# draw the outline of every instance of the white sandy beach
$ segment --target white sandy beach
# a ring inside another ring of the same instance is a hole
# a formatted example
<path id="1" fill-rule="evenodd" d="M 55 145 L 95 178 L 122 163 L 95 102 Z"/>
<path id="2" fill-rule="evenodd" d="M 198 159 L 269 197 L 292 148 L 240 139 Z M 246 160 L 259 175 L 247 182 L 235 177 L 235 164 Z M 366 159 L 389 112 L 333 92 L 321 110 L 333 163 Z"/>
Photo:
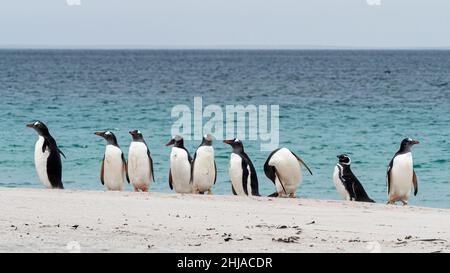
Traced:
<path id="1" fill-rule="evenodd" d="M 92 252 L 372 252 L 450 252 L 450 210 L 416 207 L 398 207 L 376 204 L 319 200 L 260 198 L 249 198 L 230 196 L 201 196 L 155 193 L 110 192 L 58 190 L 18 189 L 0 188 L 0 252 L 66 252 L 71 251 Z"/>

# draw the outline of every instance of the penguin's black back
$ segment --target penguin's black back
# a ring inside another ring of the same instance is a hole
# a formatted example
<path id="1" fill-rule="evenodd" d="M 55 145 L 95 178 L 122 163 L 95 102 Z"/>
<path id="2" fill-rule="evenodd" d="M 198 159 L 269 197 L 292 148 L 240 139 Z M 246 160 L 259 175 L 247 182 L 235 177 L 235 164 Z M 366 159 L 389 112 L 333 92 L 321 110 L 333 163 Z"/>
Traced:
<path id="1" fill-rule="evenodd" d="M 374 202 L 368 195 L 364 189 L 362 185 L 358 179 L 353 173 L 349 165 L 341 165 L 342 169 L 342 175 L 343 179 L 349 184 L 345 187 L 352 192 L 349 195 L 355 199 L 355 201 L 364 202 Z"/>
<path id="2" fill-rule="evenodd" d="M 60 152 L 59 148 L 57 146 L 56 142 L 52 136 L 49 135 L 44 137 L 45 138 L 44 143 L 44 148 L 49 149 L 49 156 L 47 160 L 47 175 L 50 182 L 52 188 L 56 188 L 63 189 L 62 176 L 62 166 Z"/>
<path id="3" fill-rule="evenodd" d="M 239 155 L 241 156 L 242 160 L 244 160 L 250 167 L 251 174 L 250 175 L 251 184 L 252 194 L 254 196 L 260 196 L 259 191 L 258 179 L 257 176 L 256 171 L 252 162 L 248 156 L 243 150 Z"/>

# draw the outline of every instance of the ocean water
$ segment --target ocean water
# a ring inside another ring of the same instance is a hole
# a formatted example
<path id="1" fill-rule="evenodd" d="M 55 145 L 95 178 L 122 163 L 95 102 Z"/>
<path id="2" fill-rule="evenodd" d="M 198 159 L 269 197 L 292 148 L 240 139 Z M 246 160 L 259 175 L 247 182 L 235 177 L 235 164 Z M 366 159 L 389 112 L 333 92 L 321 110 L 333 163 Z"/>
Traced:
<path id="1" fill-rule="evenodd" d="M 114 130 L 126 155 L 131 140 L 128 130 L 138 129 L 143 132 L 153 156 L 156 180 L 151 187 L 151 191 L 168 192 L 168 172 L 170 148 L 163 146 L 170 139 L 172 123 L 171 110 L 175 104 L 187 104 L 193 107 L 193 96 L 202 96 L 204 105 L 213 104 L 280 104 L 280 145 L 292 149 L 306 161 L 314 172 L 313 177 L 304 172 L 304 180 L 298 191 L 299 198 L 340 199 L 331 180 L 337 154 L 348 153 L 353 159 L 353 170 L 365 187 L 371 197 L 378 202 L 386 202 L 386 167 L 404 137 L 412 137 L 420 140 L 421 144 L 414 147 L 415 168 L 419 179 L 419 195 L 410 199 L 410 204 L 450 209 L 450 51 L 280 51 L 270 50 L 256 51 L 108 50 L 0 50 L 0 187 L 23 187 L 42 188 L 35 172 L 33 158 L 36 133 L 24 125 L 35 119 L 44 121 L 68 158 L 63 161 L 63 181 L 67 189 L 103 190 L 99 179 L 100 165 L 105 146 L 104 140 L 94 135 L 95 130 Z M 219 174 L 214 190 L 215 194 L 231 194 L 228 170 L 229 146 L 218 141 L 214 143 Z M 274 193 L 274 185 L 264 176 L 263 165 L 269 153 L 260 151 L 259 141 L 247 141 L 243 143 L 258 172 L 261 194 Z M 187 141 L 186 146 L 192 154 L 200 141 Z"/>

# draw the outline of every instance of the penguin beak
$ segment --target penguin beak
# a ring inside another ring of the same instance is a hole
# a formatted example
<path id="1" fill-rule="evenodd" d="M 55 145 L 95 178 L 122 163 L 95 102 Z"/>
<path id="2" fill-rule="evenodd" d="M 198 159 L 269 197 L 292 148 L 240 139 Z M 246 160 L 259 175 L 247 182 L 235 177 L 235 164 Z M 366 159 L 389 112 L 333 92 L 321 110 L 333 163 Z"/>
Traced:
<path id="1" fill-rule="evenodd" d="M 231 145 L 234 141 L 235 140 L 224 140 L 223 143 Z"/>
<path id="2" fill-rule="evenodd" d="M 26 127 L 31 128 L 35 127 L 34 126 L 34 124 L 27 124 Z"/>
<path id="3" fill-rule="evenodd" d="M 411 142 L 413 145 L 420 144 L 420 141 L 416 140 L 412 140 L 414 141 Z"/>
<path id="4" fill-rule="evenodd" d="M 95 132 L 95 135 L 103 137 L 105 134 L 104 132 Z"/>
<path id="5" fill-rule="evenodd" d="M 166 142 L 166 146 L 170 146 L 174 144 L 175 142 L 174 138 L 173 140 L 172 138 L 167 144 Z"/>

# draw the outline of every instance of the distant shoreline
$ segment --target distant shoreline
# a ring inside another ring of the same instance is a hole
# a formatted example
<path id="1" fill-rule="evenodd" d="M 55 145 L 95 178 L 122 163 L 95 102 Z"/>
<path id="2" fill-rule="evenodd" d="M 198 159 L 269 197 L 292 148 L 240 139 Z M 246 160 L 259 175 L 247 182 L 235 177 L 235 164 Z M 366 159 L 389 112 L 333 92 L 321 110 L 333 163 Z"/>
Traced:
<path id="1" fill-rule="evenodd" d="M 68 252 L 73 250 L 83 252 L 450 252 L 450 210 L 416 207 L 389 206 L 380 204 L 304 199 L 252 198 L 220 195 L 210 196 L 151 193 L 112 192 L 70 190 L 21 189 L 0 188 L 0 204 L 2 208 L 2 220 L 0 224 L 0 252 Z"/>

